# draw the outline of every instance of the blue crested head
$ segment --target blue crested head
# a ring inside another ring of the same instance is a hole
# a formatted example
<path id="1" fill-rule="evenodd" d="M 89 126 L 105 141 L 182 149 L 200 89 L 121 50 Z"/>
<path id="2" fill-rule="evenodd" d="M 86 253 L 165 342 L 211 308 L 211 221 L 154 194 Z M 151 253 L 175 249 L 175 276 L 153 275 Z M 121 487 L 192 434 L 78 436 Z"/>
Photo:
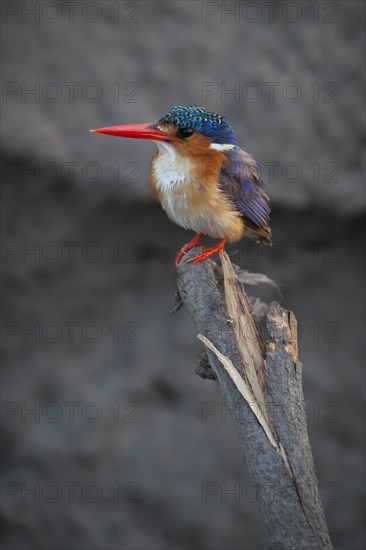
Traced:
<path id="1" fill-rule="evenodd" d="M 162 117 L 159 119 L 158 124 L 164 124 L 171 125 L 177 128 L 177 135 L 183 139 L 190 137 L 194 133 L 201 134 L 212 139 L 212 143 L 223 144 L 232 144 L 237 145 L 237 141 L 236 136 L 229 124 L 225 121 L 223 117 L 215 113 L 208 112 L 204 107 L 190 106 L 186 107 L 182 106 L 174 106 Z"/>

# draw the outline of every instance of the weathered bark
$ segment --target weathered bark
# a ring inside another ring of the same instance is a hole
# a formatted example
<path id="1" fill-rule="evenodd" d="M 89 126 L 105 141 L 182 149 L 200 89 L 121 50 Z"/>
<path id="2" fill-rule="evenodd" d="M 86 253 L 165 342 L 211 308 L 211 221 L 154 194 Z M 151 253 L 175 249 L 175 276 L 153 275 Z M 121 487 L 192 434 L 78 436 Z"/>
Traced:
<path id="1" fill-rule="evenodd" d="M 252 394 L 260 396 L 250 404 L 246 401 L 216 353 L 206 347 L 207 357 L 220 385 L 224 397 L 232 411 L 241 444 L 244 450 L 250 474 L 257 491 L 257 500 L 269 547 L 279 549 L 328 549 L 332 548 L 320 498 L 308 436 L 301 377 L 302 366 L 297 357 L 297 323 L 293 314 L 283 309 L 275 302 L 271 303 L 266 319 L 268 342 L 264 341 L 255 321 L 245 292 L 237 282 L 226 254 L 221 256 L 224 268 L 224 283 L 218 279 L 218 272 L 209 260 L 196 265 L 189 264 L 185 261 L 198 253 L 196 248 L 185 256 L 178 269 L 178 287 L 181 298 L 191 314 L 198 330 L 217 350 L 231 362 L 249 388 L 253 387 L 250 376 L 257 370 L 258 384 Z M 263 416 L 271 432 L 269 438 L 253 411 L 263 397 L 265 402 Z"/>

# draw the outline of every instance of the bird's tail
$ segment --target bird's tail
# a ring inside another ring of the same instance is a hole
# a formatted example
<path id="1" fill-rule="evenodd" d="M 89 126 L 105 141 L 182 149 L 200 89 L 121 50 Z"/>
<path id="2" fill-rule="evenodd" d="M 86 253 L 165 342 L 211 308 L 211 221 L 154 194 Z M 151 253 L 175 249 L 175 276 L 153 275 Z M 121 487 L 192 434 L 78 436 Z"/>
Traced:
<path id="1" fill-rule="evenodd" d="M 247 229 L 246 236 L 253 238 L 256 242 L 261 244 L 272 245 L 272 234 L 271 229 L 268 224 L 263 225 L 259 227 L 252 223 L 246 220 L 246 225 Z"/>

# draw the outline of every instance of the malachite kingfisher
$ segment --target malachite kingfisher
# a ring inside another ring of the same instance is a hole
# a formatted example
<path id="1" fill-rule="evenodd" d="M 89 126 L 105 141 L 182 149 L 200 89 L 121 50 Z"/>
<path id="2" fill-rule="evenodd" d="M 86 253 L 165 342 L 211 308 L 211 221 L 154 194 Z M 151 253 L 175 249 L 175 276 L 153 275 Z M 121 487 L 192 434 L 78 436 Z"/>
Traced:
<path id="1" fill-rule="evenodd" d="M 254 238 L 259 242 L 271 244 L 271 237 L 269 200 L 262 180 L 260 167 L 253 157 L 238 146 L 235 133 L 222 116 L 209 112 L 205 108 L 193 106 L 174 106 L 155 123 L 126 125 L 98 128 L 90 131 L 115 136 L 154 140 L 158 149 L 151 162 L 150 169 L 150 182 L 154 194 L 171 220 L 186 229 L 190 229 L 196 232 L 195 237 L 182 248 L 176 259 L 177 268 L 183 256 L 193 247 L 202 246 L 201 239 L 204 234 L 221 240 L 211 248 L 203 248 L 203 253 L 189 260 L 195 264 L 223 250 L 227 242 L 238 242 L 244 235 Z"/>

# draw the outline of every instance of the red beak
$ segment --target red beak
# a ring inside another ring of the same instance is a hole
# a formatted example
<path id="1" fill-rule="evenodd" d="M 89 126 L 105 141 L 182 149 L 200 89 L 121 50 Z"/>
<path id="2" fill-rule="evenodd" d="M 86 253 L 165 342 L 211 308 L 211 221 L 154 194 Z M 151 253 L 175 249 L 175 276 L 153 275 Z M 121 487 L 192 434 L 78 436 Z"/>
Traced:
<path id="1" fill-rule="evenodd" d="M 132 138 L 143 139 L 149 139 L 157 141 L 179 141 L 179 138 L 162 131 L 153 123 L 147 124 L 138 124 L 124 125 L 100 128 L 90 130 L 90 132 L 100 133 L 115 136 Z"/>

